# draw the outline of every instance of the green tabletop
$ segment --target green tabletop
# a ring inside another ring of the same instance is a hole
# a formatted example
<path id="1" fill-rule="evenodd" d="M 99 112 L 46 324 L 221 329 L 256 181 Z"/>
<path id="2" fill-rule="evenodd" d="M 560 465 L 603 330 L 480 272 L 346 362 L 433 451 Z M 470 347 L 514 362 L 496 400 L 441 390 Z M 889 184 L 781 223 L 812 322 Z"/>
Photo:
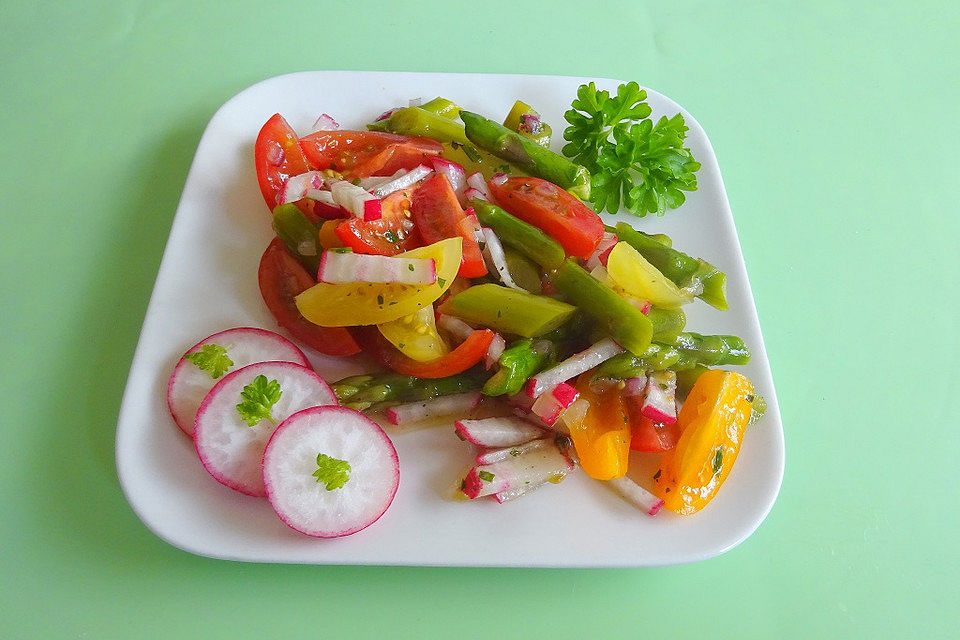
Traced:
<path id="1" fill-rule="evenodd" d="M 960 101 L 960 10 L 949 2 L 855 3 L 491 2 L 287 3 L 104 2 L 0 3 L 0 126 L 3 211 L 0 325 L 2 336 L 3 439 L 0 448 L 0 638 L 112 638 L 957 638 L 959 414 L 957 404 L 960 196 L 956 106 Z M 206 122 L 223 101 L 256 81 L 285 72 L 314 69 L 522 72 L 634 79 L 679 101 L 702 122 L 715 147 L 738 226 L 778 390 L 786 433 L 787 467 L 780 498 L 758 532 L 726 555 L 694 565 L 646 570 L 482 570 L 251 565 L 200 558 L 170 547 L 141 525 L 121 495 L 113 461 L 116 415 L 144 312 L 188 167 Z"/>

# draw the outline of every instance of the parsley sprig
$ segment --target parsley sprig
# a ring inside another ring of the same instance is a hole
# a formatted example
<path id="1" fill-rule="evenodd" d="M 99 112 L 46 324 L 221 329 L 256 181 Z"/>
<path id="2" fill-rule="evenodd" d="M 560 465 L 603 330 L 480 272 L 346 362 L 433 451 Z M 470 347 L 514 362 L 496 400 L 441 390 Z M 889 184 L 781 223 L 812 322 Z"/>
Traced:
<path id="1" fill-rule="evenodd" d="M 316 478 L 318 483 L 324 484 L 327 491 L 330 491 L 341 488 L 348 482 L 350 475 L 351 467 L 348 461 L 334 458 L 323 453 L 319 453 L 316 459 L 318 469 L 311 474 Z"/>
<path id="2" fill-rule="evenodd" d="M 235 363 L 228 357 L 226 348 L 220 345 L 209 343 L 201 346 L 201 350 L 185 354 L 185 358 L 202 370 L 208 372 L 213 379 L 220 378 Z"/>
<path id="3" fill-rule="evenodd" d="M 258 375 L 251 383 L 245 386 L 241 393 L 241 403 L 235 406 L 241 418 L 250 427 L 256 426 L 263 418 L 275 423 L 271 415 L 271 409 L 281 397 L 282 393 L 278 380 L 269 380 L 263 375 Z"/>
<path id="4" fill-rule="evenodd" d="M 590 198 L 598 211 L 617 212 L 621 205 L 640 218 L 649 213 L 663 215 L 668 208 L 678 208 L 685 200 L 684 192 L 697 190 L 696 172 L 701 166 L 694 158 L 689 148 L 683 147 L 688 129 L 680 113 L 670 118 L 662 117 L 654 123 L 649 117 L 652 112 L 646 101 L 647 95 L 635 81 L 620 85 L 614 97 L 604 90 L 598 91 L 592 82 L 578 87 L 577 96 L 564 116 L 570 126 L 565 129 L 563 136 L 568 142 L 562 152 L 574 161 L 587 167 L 592 174 Z"/>

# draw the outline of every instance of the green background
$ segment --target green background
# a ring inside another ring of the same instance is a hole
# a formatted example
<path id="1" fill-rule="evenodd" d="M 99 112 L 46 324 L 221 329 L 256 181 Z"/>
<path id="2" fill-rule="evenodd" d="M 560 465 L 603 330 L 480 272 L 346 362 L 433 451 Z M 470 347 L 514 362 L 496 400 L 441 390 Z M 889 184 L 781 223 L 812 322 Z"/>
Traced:
<path id="1" fill-rule="evenodd" d="M 474 2 L 459 10 L 451 2 L 307 3 L 71 2 L 52 9 L 15 1 L 0 3 L 0 179 L 4 227 L 0 230 L 3 439 L 0 454 L 0 638 L 520 638 L 946 638 L 958 635 L 957 437 L 958 271 L 960 45 L 957 3 L 909 2 L 884 10 L 875 2 L 637 3 Z M 129 365 L 175 207 L 200 134 L 217 107 L 244 87 L 275 74 L 314 69 L 520 72 L 637 79 L 681 102 L 707 129 L 719 157 L 756 297 L 782 408 L 787 444 L 786 474 L 780 498 L 759 531 L 722 557 L 696 565 L 648 570 L 482 570 L 248 565 L 194 557 L 162 543 L 141 525 L 122 497 L 113 465 L 115 421 Z"/>

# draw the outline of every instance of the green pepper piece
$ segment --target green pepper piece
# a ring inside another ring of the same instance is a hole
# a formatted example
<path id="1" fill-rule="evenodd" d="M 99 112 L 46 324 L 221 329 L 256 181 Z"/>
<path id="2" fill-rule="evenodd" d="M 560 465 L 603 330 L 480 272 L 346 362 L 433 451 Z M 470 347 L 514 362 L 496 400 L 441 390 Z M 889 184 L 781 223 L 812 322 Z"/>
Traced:
<path id="1" fill-rule="evenodd" d="M 464 144 L 468 142 L 464 132 L 464 127 L 460 122 L 417 107 L 406 107 L 397 110 L 387 118 L 367 125 L 368 130 L 385 131 L 402 135 L 426 137 L 441 142 L 455 142 Z"/>
<path id="2" fill-rule="evenodd" d="M 494 284 L 489 283 L 473 286 L 447 299 L 440 307 L 440 312 L 458 317 L 505 333 L 528 337 L 536 337 L 553 330 L 565 323 L 577 310 L 572 305 L 544 296 L 540 296 Z"/>
<path id="3" fill-rule="evenodd" d="M 316 276 L 318 270 L 322 249 L 319 243 L 318 229 L 292 202 L 274 207 L 273 213 L 272 224 L 276 234 L 290 251 L 307 270 L 311 275 Z"/>
<path id="4" fill-rule="evenodd" d="M 555 284 L 564 296 L 596 320 L 609 336 L 627 350 L 641 356 L 650 345 L 653 329 L 651 320 L 609 287 L 599 281 L 572 260 L 568 258 L 558 270 Z"/>
<path id="5" fill-rule="evenodd" d="M 540 119 L 540 114 L 529 105 L 520 100 L 517 100 L 508 114 L 503 123 L 505 127 L 533 141 L 540 146 L 548 149 L 551 141 L 552 131 L 551 127 Z M 539 129 L 536 131 L 527 131 L 523 125 L 524 121 L 523 116 L 531 115 L 536 117 L 539 122 Z"/>
<path id="6" fill-rule="evenodd" d="M 561 245 L 550 236 L 538 228 L 510 214 L 501 208 L 483 200 L 475 199 L 471 203 L 481 224 L 491 228 L 505 245 L 512 247 L 543 267 L 549 270 L 558 268 L 565 259 L 566 255 Z"/>
<path id="7" fill-rule="evenodd" d="M 511 163 L 532 174 L 548 180 L 585 200 L 589 198 L 590 190 L 590 173 L 585 167 L 573 163 L 562 156 L 540 146 L 534 142 L 503 126 L 475 113 L 464 110 L 459 114 L 464 123 L 467 138 L 481 148 Z"/>
<path id="8" fill-rule="evenodd" d="M 544 368 L 551 359 L 555 347 L 550 341 L 539 339 L 535 341 L 529 338 L 524 338 L 513 343 L 502 353 L 499 359 L 500 368 L 483 386 L 482 392 L 487 396 L 510 395 L 520 392 L 527 380 L 532 376 Z"/>

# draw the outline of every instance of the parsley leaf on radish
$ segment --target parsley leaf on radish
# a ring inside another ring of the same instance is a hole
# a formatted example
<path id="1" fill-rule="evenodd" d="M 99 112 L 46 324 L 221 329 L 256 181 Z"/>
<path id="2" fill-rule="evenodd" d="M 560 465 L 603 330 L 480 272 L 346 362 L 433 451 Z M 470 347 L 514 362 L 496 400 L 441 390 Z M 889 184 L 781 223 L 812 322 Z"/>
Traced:
<path id="1" fill-rule="evenodd" d="M 592 175 L 590 199 L 598 211 L 617 212 L 621 204 L 633 214 L 642 217 L 649 213 L 663 215 L 668 208 L 678 208 L 685 200 L 684 192 L 697 190 L 696 173 L 701 165 L 694 158 L 689 148 L 683 146 L 688 128 L 680 113 L 670 118 L 662 117 L 655 123 L 648 117 L 652 111 L 646 103 L 646 92 L 635 82 L 620 85 L 614 97 L 606 91 L 598 91 L 593 82 L 579 87 L 576 98 L 564 116 L 570 125 L 563 133 L 568 143 L 562 148 L 565 155 L 588 168 Z"/>
<path id="2" fill-rule="evenodd" d="M 311 474 L 316 478 L 318 483 L 324 483 L 327 491 L 329 491 L 341 488 L 346 484 L 350 477 L 351 467 L 348 461 L 334 458 L 320 452 L 316 459 L 318 469 Z"/>
<path id="3" fill-rule="evenodd" d="M 237 411 L 246 424 L 251 427 L 256 426 L 262 419 L 267 419 L 273 422 L 271 415 L 271 409 L 281 397 L 282 393 L 278 380 L 267 380 L 266 376 L 258 375 L 251 383 L 245 386 L 241 393 L 242 402 L 236 406 Z"/>
<path id="4" fill-rule="evenodd" d="M 221 378 L 234 363 L 227 355 L 226 349 L 222 346 L 210 343 L 202 345 L 200 351 L 186 354 L 185 358 L 202 370 L 208 372 L 213 379 Z"/>

